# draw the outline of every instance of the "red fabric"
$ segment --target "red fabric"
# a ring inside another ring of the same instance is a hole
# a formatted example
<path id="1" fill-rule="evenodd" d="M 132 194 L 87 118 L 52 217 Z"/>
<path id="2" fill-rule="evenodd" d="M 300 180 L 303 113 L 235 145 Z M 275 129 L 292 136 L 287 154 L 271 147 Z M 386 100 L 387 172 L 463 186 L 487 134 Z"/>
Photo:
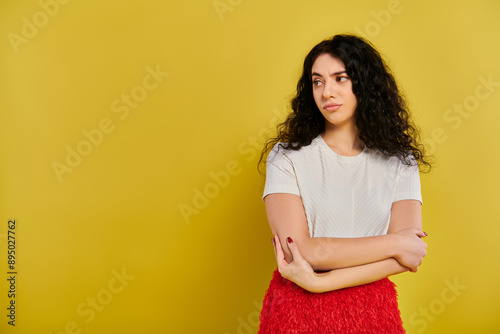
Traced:
<path id="1" fill-rule="evenodd" d="M 398 306 L 395 284 L 387 278 L 369 284 L 322 293 L 312 293 L 300 287 L 294 283 L 282 277 L 276 268 L 264 298 L 262 310 L 260 314 L 260 321 L 259 334 L 290 334 L 294 333 L 301 334 L 351 333 L 356 334 L 368 333 L 373 334 L 393 334 L 406 333 L 403 327 Z"/>

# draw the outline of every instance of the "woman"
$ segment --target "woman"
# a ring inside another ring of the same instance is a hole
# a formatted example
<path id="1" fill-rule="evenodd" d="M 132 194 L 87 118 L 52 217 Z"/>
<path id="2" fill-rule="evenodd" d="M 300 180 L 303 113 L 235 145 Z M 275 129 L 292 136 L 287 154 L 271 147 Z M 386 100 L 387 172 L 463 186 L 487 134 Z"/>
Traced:
<path id="1" fill-rule="evenodd" d="M 316 45 L 305 58 L 302 75 L 297 86 L 297 93 L 291 102 L 292 112 L 278 128 L 278 136 L 268 141 L 261 155 L 261 162 L 267 154 L 266 181 L 263 197 L 275 247 L 275 253 L 278 264 L 265 296 L 261 313 L 259 333 L 404 333 L 394 284 L 386 277 L 407 271 L 416 272 L 426 253 L 426 244 L 420 239 L 426 235 L 421 229 L 421 203 L 419 166 L 431 166 L 425 159 L 417 130 L 410 120 L 405 102 L 392 75 L 379 54 L 367 41 L 353 35 L 337 35 Z"/>

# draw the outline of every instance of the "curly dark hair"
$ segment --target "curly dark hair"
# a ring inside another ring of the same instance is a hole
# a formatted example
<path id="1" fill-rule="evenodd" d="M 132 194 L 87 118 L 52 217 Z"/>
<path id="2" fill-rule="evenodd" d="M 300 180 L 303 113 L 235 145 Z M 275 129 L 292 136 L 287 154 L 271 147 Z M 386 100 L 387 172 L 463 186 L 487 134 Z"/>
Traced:
<path id="1" fill-rule="evenodd" d="M 285 121 L 277 126 L 277 137 L 268 139 L 263 148 L 258 165 L 258 168 L 278 141 L 281 147 L 287 149 L 298 150 L 302 147 L 310 144 L 325 128 L 325 120 L 314 101 L 311 69 L 317 57 L 326 53 L 340 60 L 344 63 L 347 74 L 352 80 L 352 89 L 357 101 L 357 106 L 354 112 L 355 123 L 359 131 L 359 137 L 369 149 L 376 149 L 386 156 L 396 156 L 406 165 L 418 164 L 421 172 L 429 172 L 432 164 L 424 156 L 425 147 L 420 140 L 420 131 L 411 120 L 407 104 L 390 70 L 377 50 L 373 47 L 371 43 L 356 35 L 339 34 L 319 43 L 309 52 L 304 61 L 302 74 L 298 82 L 296 94 L 291 101 L 292 112 L 288 115 Z M 426 170 L 421 166 L 427 166 Z"/>

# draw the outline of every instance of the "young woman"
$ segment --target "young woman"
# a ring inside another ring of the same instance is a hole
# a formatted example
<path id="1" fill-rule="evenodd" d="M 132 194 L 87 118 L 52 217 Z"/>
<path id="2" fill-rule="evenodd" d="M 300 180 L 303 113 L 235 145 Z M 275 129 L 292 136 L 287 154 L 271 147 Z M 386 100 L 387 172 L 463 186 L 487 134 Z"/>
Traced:
<path id="1" fill-rule="evenodd" d="M 316 45 L 305 58 L 302 75 L 297 86 L 297 92 L 291 103 L 292 111 L 284 122 L 278 126 L 278 136 L 268 141 L 262 153 L 261 162 L 266 157 L 266 180 L 263 198 L 272 233 L 278 267 L 275 271 L 265 296 L 261 313 L 259 333 L 405 333 L 399 312 L 395 285 L 386 277 L 407 271 L 416 272 L 426 253 L 426 244 L 420 239 L 426 235 L 421 229 L 421 198 L 419 166 L 432 167 L 425 159 L 417 128 L 411 122 L 406 104 L 391 73 L 379 54 L 370 43 L 354 35 L 337 35 Z"/>

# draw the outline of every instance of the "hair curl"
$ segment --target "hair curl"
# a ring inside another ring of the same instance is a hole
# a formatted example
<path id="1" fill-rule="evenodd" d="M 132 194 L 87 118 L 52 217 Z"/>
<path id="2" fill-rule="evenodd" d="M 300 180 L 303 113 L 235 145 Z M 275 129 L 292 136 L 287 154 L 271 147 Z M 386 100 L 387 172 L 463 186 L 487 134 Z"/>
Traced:
<path id="1" fill-rule="evenodd" d="M 285 149 L 299 150 L 301 147 L 309 145 L 325 128 L 325 120 L 314 101 L 312 81 L 312 67 L 317 57 L 326 53 L 340 60 L 344 63 L 346 71 L 352 82 L 352 89 L 358 103 L 354 113 L 355 123 L 359 131 L 359 137 L 369 149 L 376 149 L 386 156 L 396 156 L 406 165 L 413 165 L 412 156 L 422 170 L 423 164 L 428 168 L 426 172 L 430 171 L 432 165 L 424 156 L 425 147 L 420 141 L 420 132 L 411 119 L 406 101 L 399 89 L 393 75 L 377 50 L 367 41 L 360 37 L 354 35 L 340 34 L 319 43 L 309 52 L 304 61 L 302 74 L 298 82 L 296 94 L 291 101 L 292 112 L 287 116 L 286 120 L 277 126 L 277 137 L 268 139 L 263 148 L 258 165 L 259 167 L 277 142 Z"/>

